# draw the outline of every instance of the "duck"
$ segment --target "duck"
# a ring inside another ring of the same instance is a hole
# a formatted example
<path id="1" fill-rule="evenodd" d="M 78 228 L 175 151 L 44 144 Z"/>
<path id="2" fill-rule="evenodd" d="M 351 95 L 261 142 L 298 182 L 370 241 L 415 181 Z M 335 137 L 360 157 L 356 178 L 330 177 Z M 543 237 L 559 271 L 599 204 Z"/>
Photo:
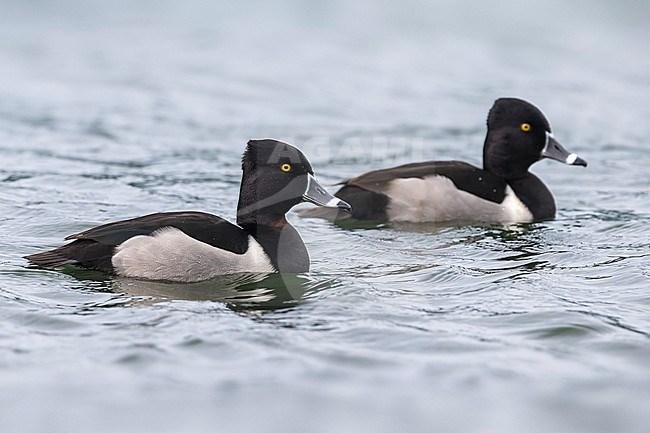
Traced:
<path id="1" fill-rule="evenodd" d="M 208 280 L 222 275 L 241 273 L 306 273 L 310 268 L 309 253 L 299 233 L 286 219 L 286 215 L 294 205 L 305 202 L 350 212 L 351 208 L 349 204 L 326 191 L 315 178 L 313 169 L 307 158 L 300 150 L 288 143 L 273 139 L 253 139 L 248 142 L 242 158 L 242 177 L 235 224 L 215 215 L 196 211 L 162 212 L 105 224 L 67 237 L 71 242 L 54 249 L 25 256 L 32 266 L 52 269 L 70 265 L 100 271 L 110 275 L 147 280 L 182 282 L 194 282 Z"/>
<path id="2" fill-rule="evenodd" d="M 517 98 L 498 98 L 490 109 L 487 120 L 487 132 L 483 149 L 483 169 L 462 161 L 432 161 L 412 163 L 395 167 L 371 171 L 341 182 L 342 186 L 334 195 L 353 206 L 349 214 L 311 209 L 298 212 L 302 217 L 318 217 L 338 220 L 350 218 L 367 221 L 422 223 L 426 222 L 507 223 L 523 223 L 553 219 L 556 213 L 555 201 L 548 187 L 535 175 L 529 171 L 531 165 L 542 159 L 550 159 L 574 166 L 588 166 L 586 161 L 563 147 L 553 134 L 550 123 L 540 109 L 525 100 Z"/>

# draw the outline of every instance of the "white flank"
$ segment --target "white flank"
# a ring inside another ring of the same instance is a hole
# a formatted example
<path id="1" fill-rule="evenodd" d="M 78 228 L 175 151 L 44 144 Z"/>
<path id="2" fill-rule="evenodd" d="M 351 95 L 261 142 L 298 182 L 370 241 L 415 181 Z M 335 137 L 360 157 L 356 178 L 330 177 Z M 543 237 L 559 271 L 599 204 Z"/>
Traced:
<path id="1" fill-rule="evenodd" d="M 450 179 L 443 176 L 431 176 L 423 178 L 408 178 L 391 181 L 386 192 L 389 198 L 387 214 L 390 221 L 418 222 L 455 221 L 500 222 L 528 222 L 533 221 L 533 215 L 514 193 L 510 187 L 506 187 L 506 195 L 502 203 L 495 203 L 458 189 Z"/>
<path id="2" fill-rule="evenodd" d="M 192 282 L 202 281 L 221 275 L 245 272 L 258 273 L 276 272 L 262 246 L 250 235 L 248 249 L 244 254 L 238 254 L 211 246 L 199 241 L 172 227 L 165 227 L 154 232 L 150 235 L 133 237 L 118 246 L 112 260 L 116 273 L 121 276 L 141 279 Z"/>

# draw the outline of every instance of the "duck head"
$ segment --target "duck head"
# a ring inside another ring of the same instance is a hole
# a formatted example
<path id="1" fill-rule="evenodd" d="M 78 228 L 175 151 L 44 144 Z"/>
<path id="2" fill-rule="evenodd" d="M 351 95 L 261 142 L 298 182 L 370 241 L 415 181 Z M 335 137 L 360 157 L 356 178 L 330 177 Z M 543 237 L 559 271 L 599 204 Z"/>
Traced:
<path id="1" fill-rule="evenodd" d="M 252 223 L 270 225 L 282 225 L 285 220 L 285 214 L 294 206 L 302 202 L 310 202 L 320 206 L 343 209 L 349 212 L 351 209 L 350 205 L 327 192 L 315 179 L 312 166 L 304 154 L 295 147 L 287 143 L 272 139 L 249 140 L 242 159 L 242 167 L 243 173 L 239 199 L 237 220 L 240 225 Z"/>
<path id="2" fill-rule="evenodd" d="M 542 158 L 550 158 L 570 165 L 587 166 L 587 162 L 575 154 L 568 151 L 555 139 L 549 122 L 544 115 L 538 108 L 526 101 L 514 98 L 501 98 L 496 100 L 489 113 L 487 121 L 488 131 L 484 145 L 483 162 L 485 169 L 505 179 L 517 179 L 526 176 L 531 165 Z"/>

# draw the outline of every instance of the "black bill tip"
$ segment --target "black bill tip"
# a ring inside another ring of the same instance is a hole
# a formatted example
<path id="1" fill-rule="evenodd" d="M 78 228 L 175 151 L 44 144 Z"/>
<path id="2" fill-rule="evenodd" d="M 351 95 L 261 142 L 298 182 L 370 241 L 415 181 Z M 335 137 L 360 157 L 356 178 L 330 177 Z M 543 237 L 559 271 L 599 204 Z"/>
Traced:
<path id="1" fill-rule="evenodd" d="M 349 213 L 351 213 L 352 209 L 351 205 L 348 203 L 344 201 L 339 199 L 339 201 L 337 204 L 337 208 L 345 211 Z"/>
<path id="2" fill-rule="evenodd" d="M 573 153 L 567 157 L 565 162 L 570 165 L 580 166 L 587 167 L 588 165 L 589 164 L 585 160 Z"/>

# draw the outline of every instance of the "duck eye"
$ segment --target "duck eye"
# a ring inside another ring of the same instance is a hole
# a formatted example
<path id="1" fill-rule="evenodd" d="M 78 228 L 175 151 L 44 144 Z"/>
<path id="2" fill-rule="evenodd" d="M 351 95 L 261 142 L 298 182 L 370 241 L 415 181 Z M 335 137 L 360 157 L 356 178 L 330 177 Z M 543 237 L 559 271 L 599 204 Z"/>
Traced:
<path id="1" fill-rule="evenodd" d="M 521 123 L 521 130 L 525 132 L 529 132 L 531 129 L 531 125 L 527 123 L 523 123 L 522 125 Z"/>
<path id="2" fill-rule="evenodd" d="M 287 172 L 291 171 L 291 165 L 286 163 L 280 167 L 283 172 Z"/>

